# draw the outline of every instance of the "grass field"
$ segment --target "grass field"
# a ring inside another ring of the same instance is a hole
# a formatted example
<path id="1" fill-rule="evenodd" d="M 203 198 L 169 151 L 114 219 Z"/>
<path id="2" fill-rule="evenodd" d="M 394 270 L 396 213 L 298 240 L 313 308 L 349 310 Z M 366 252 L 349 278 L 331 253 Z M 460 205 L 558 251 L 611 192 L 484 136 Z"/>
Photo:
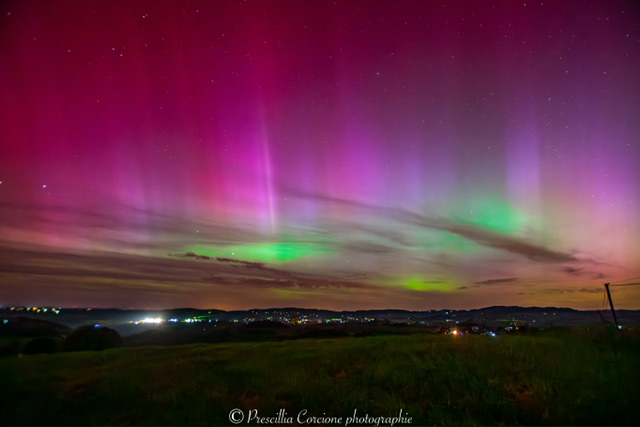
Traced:
<path id="1" fill-rule="evenodd" d="M 281 408 L 294 417 L 305 408 L 308 414 L 347 418 L 357 408 L 358 414 L 374 416 L 394 416 L 401 410 L 412 418 L 412 425 L 640 425 L 640 341 L 637 336 L 609 330 L 593 331 L 582 330 L 548 333 L 536 336 L 466 336 L 422 335 L 295 340 L 278 342 L 207 344 L 165 347 L 122 348 L 99 352 L 81 352 L 1 358 L 0 363 L 0 425 L 229 425 L 230 409 L 258 410 L 260 416 L 274 417 Z"/>

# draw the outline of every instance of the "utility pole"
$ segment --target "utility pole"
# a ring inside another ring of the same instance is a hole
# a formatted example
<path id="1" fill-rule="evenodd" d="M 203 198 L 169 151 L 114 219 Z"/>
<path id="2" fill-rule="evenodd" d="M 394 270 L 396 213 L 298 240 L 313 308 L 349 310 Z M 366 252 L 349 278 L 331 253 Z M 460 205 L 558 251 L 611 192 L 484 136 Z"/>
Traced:
<path id="1" fill-rule="evenodd" d="M 615 324 L 617 329 L 619 329 L 620 328 L 616 315 L 609 288 L 610 284 L 611 283 L 605 283 L 604 285 L 606 290 L 610 306 Z"/>

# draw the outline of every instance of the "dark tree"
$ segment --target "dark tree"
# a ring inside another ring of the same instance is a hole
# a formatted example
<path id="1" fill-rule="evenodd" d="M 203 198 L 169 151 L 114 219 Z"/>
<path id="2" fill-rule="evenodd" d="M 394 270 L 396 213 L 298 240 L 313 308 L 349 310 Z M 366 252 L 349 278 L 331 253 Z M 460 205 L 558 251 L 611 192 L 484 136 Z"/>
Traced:
<path id="1" fill-rule="evenodd" d="M 112 329 L 105 327 L 83 326 L 72 332 L 63 342 L 63 350 L 70 351 L 104 350 L 105 349 L 119 347 L 123 345 L 123 341 L 118 332 Z"/>

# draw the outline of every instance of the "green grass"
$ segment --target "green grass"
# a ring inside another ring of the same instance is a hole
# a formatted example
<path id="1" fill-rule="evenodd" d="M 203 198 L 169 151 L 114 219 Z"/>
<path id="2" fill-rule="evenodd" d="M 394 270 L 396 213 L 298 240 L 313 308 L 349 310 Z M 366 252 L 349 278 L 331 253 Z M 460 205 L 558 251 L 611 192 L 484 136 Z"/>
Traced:
<path id="1" fill-rule="evenodd" d="M 505 336 L 497 337 L 424 335 L 321 339 L 252 343 L 206 344 L 166 347 L 124 348 L 105 351 L 26 356 L 0 359 L 0 425 L 229 425 L 228 413 L 232 408 L 258 409 L 261 416 L 275 416 L 281 408 L 294 418 L 301 409 L 308 409 L 308 414 L 347 417 L 357 408 L 359 413 L 374 416 L 394 416 L 402 409 L 412 417 L 412 425 L 639 425 L 640 415 L 636 409 L 640 388 L 639 337 L 619 334 L 565 331 L 537 336 Z"/>

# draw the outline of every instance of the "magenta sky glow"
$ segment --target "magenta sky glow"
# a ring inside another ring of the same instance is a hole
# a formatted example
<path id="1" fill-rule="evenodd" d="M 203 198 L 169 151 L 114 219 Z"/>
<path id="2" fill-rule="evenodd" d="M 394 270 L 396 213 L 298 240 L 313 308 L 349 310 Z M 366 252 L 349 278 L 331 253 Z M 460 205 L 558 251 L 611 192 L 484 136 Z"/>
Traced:
<path id="1" fill-rule="evenodd" d="M 241 308 L 291 306 L 339 309 L 390 308 L 471 308 L 491 305 L 564 306 L 585 309 L 601 308 L 603 282 L 639 281 L 640 245 L 640 7 L 632 0 L 570 1 L 230 1 L 13 1 L 0 3 L 0 305 Z M 640 308 L 640 287 L 618 287 L 614 295 L 620 308 Z"/>

